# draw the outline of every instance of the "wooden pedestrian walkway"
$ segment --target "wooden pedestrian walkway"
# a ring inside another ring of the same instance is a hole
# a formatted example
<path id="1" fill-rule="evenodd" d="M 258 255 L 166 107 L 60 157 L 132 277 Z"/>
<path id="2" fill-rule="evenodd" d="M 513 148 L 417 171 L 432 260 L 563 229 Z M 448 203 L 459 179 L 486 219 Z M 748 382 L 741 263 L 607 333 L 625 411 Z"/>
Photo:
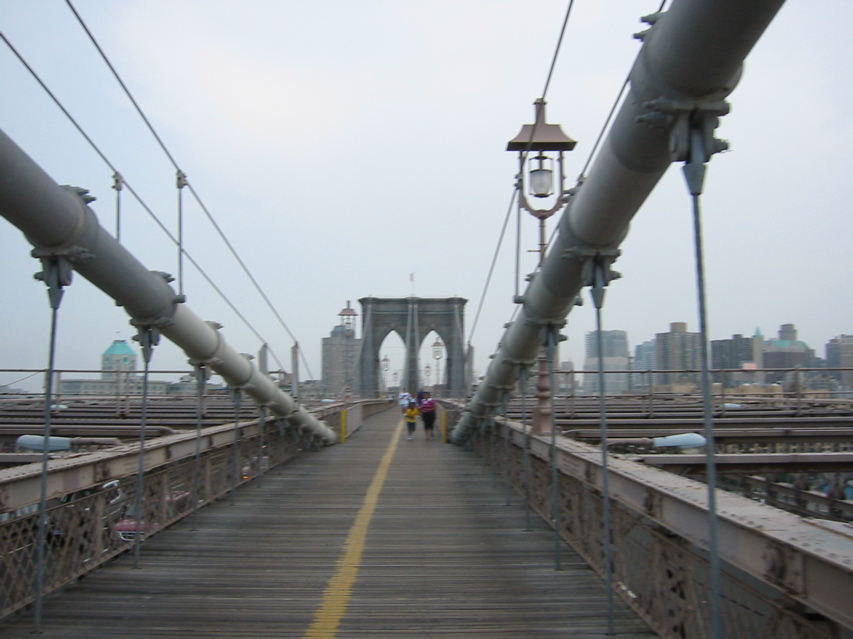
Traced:
<path id="1" fill-rule="evenodd" d="M 604 637 L 607 631 L 607 605 L 603 582 L 566 546 L 562 553 L 562 571 L 554 570 L 554 533 L 534 515 L 531 531 L 524 531 L 524 508 L 515 494 L 507 507 L 505 490 L 476 457 L 459 448 L 424 439 L 422 430 L 409 442 L 397 408 L 367 418 L 365 425 L 344 444 L 302 456 L 238 490 L 234 505 L 228 497 L 199 511 L 196 531 L 189 518 L 142 545 L 139 569 L 134 569 L 132 552 L 45 600 L 42 621 L 43 637 L 329 637 L 515 638 Z M 654 637 L 642 621 L 615 598 L 615 629 L 618 637 Z M 0 637 L 32 637 L 32 613 L 26 612 L 0 624 Z"/>

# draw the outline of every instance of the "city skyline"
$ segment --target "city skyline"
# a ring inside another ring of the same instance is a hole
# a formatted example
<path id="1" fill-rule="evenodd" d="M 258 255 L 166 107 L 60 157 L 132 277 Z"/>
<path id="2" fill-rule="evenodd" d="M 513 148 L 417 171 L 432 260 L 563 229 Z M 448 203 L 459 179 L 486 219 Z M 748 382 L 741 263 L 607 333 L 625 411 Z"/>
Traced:
<path id="1" fill-rule="evenodd" d="M 184 189 L 185 247 L 239 311 L 250 318 L 257 336 L 188 263 L 182 281 L 189 306 L 201 319 L 219 322 L 227 342 L 238 352 L 257 353 L 265 340 L 286 369 L 294 339 L 305 353 L 302 376 L 320 377 L 322 340 L 344 300 L 372 296 L 462 297 L 469 300 L 465 336 L 475 349 L 474 371 L 482 376 L 515 308 L 513 298 L 536 263 L 536 220 L 508 215 L 519 161 L 506 145 L 533 116 L 533 103 L 541 94 L 566 10 L 564 0 L 543 0 L 533 12 L 516 2 L 350 2 L 288 3 L 252 0 L 237 4 L 179 0 L 75 1 L 74 5 L 212 214 L 288 325 L 286 331 L 232 259 L 196 202 Z M 853 48 L 844 28 L 853 20 L 852 3 L 828 0 L 818 8 L 787 2 L 751 52 L 717 134 L 731 143 L 731 151 L 712 157 L 702 198 L 710 340 L 794 322 L 807 344 L 821 344 L 850 330 L 853 302 L 845 275 L 853 269 L 853 221 L 845 193 L 853 128 L 848 125 L 853 72 L 848 64 Z M 177 227 L 175 167 L 169 162 L 67 6 L 60 2 L 0 2 L 3 33 L 173 235 Z M 697 322 L 690 202 L 680 168 L 674 164 L 634 219 L 614 267 L 624 276 L 607 286 L 603 329 L 624 329 L 638 341 L 666 330 L 671 321 Z M 546 97 L 548 118 L 579 143 L 567 158 L 568 188 L 579 175 L 639 50 L 640 17 L 657 11 L 660 1 L 615 0 L 609 3 L 576 3 Z M 4 79 L 0 128 L 57 182 L 90 189 L 93 209 L 106 231 L 116 235 L 114 175 L 7 46 L 0 50 L 0 71 Z M 31 279 L 40 266 L 23 234 L 3 220 L 0 229 L 1 368 L 45 368 L 50 316 L 44 285 Z M 117 336 L 129 341 L 134 332 L 124 311 L 81 277 L 75 277 L 59 309 L 58 368 L 98 367 L 95 353 Z M 122 197 L 121 242 L 146 268 L 178 275 L 177 249 L 125 188 Z M 577 363 L 583 360 L 584 334 L 595 327 L 594 310 L 584 290 L 585 306 L 571 310 L 560 351 Z M 152 368 L 185 370 L 187 357 L 165 339 L 155 350 Z M 501 249 L 495 250 L 505 219 L 510 221 Z M 391 340 L 389 358 L 403 348 Z M 1 374 L 0 385 L 14 381 L 14 375 Z M 536 35 L 519 45 L 518 33 Z"/>
<path id="2" fill-rule="evenodd" d="M 389 366 L 387 372 L 389 379 L 393 373 L 402 373 L 405 346 L 401 340 L 395 340 L 393 335 L 386 341 L 386 346 L 380 350 L 381 357 L 389 357 Z M 833 336 L 818 345 L 802 338 L 794 323 L 798 340 L 803 342 L 815 353 L 815 357 L 821 360 L 826 360 L 826 347 L 840 337 L 853 335 L 853 331 Z M 648 338 L 633 342 L 629 331 L 621 329 L 604 329 L 605 333 L 624 333 L 627 344 L 628 357 L 633 361 L 637 347 L 649 341 L 653 342 L 657 333 Z M 432 332 L 424 341 L 421 347 L 420 357 L 422 368 L 429 364 L 433 376 L 435 374 L 435 361 L 432 350 L 433 343 L 430 338 Z M 580 359 L 562 356 L 560 362 L 571 362 L 580 373 L 589 358 L 586 349 Z M 729 340 L 740 335 L 747 338 L 753 337 L 759 334 L 733 333 L 731 336 L 709 339 L 709 356 L 711 352 L 711 342 Z M 790 323 L 780 324 L 775 336 L 768 336 L 763 330 L 760 334 L 765 342 L 778 339 L 779 331 Z M 336 330 L 340 324 L 331 325 L 326 336 L 322 338 L 323 342 L 336 337 Z M 110 350 L 111 346 L 100 352 L 92 355 L 91 360 L 100 362 L 105 354 Z M 78 368 L 89 370 L 93 373 L 103 373 L 103 367 L 99 364 L 91 367 L 83 366 Z M 131 348 L 138 355 L 139 350 L 135 342 L 131 343 L 125 342 L 125 346 Z M 354 342 L 357 345 L 361 343 L 360 327 L 356 331 Z M 29 390 L 35 390 L 40 387 L 41 381 L 37 380 L 35 389 L 32 383 L 27 385 Z M 585 343 L 595 334 L 595 330 L 586 332 Z M 311 381 L 324 381 L 321 366 L 320 374 Z M 176 374 L 186 372 L 182 369 L 175 369 Z M 301 381 L 308 381 L 308 378 L 302 377 Z M 669 327 L 679 322 L 670 322 Z M 113 340 L 112 344 L 118 341 L 123 342 L 125 340 Z M 386 382 L 391 386 L 391 379 Z M 133 362 L 137 363 L 136 357 Z"/>

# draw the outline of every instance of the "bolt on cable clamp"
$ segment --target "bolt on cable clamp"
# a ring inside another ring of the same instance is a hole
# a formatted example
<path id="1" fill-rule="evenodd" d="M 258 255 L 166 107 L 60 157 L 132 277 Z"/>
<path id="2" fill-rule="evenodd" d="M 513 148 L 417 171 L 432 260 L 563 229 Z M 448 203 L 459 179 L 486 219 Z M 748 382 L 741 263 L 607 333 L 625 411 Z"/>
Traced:
<path id="1" fill-rule="evenodd" d="M 86 264 L 92 261 L 96 257 L 94 253 L 83 247 L 75 245 L 70 245 L 60 248 L 34 248 L 30 253 L 32 257 L 43 260 L 45 259 L 56 258 L 61 262 L 65 262 L 68 268 L 76 264 Z"/>
<path id="2" fill-rule="evenodd" d="M 636 121 L 652 128 L 663 130 L 670 128 L 670 155 L 673 162 L 689 160 L 691 130 L 699 128 L 702 133 L 705 145 L 706 162 L 715 153 L 727 150 L 729 146 L 728 142 L 714 137 L 714 131 L 719 124 L 719 117 L 730 113 L 730 104 L 724 100 L 679 100 L 661 96 L 643 103 L 644 114 L 637 116 Z"/>
<path id="3" fill-rule="evenodd" d="M 128 322 L 137 329 L 140 333 L 148 329 L 155 333 L 159 336 L 160 330 L 169 327 L 174 326 L 175 322 L 171 317 L 164 316 L 160 316 L 155 318 L 143 318 L 145 319 L 131 318 Z"/>
<path id="4" fill-rule="evenodd" d="M 96 201 L 96 197 L 91 195 L 89 190 L 82 187 L 67 185 L 60 185 L 60 188 L 77 197 L 86 205 L 90 204 L 92 202 Z"/>
<path id="5" fill-rule="evenodd" d="M 33 274 L 33 278 L 44 283 L 49 287 L 61 287 L 71 285 L 73 277 L 73 266 L 69 260 L 54 253 L 49 252 L 42 249 L 33 249 L 31 255 L 40 260 L 42 266 L 42 270 Z"/>
<path id="6" fill-rule="evenodd" d="M 613 263 L 621 256 L 621 250 L 617 248 L 598 248 L 579 246 L 575 246 L 565 250 L 563 254 L 563 258 L 583 263 L 581 275 L 582 286 L 592 286 L 595 282 L 595 268 L 600 264 L 604 269 L 606 283 L 621 278 L 621 273 L 611 268 Z"/>
<path id="7" fill-rule="evenodd" d="M 512 358 L 508 358 L 501 359 L 502 363 L 508 364 L 514 366 L 518 366 L 521 368 L 531 365 L 535 360 L 520 360 Z"/>

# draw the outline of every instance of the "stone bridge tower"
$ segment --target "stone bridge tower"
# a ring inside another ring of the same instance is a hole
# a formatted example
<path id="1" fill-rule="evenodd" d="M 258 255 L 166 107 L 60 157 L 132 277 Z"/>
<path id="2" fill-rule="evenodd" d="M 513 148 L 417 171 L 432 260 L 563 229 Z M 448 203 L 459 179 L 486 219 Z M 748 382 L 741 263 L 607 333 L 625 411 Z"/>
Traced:
<path id="1" fill-rule="evenodd" d="M 363 326 L 362 335 L 363 341 L 360 360 L 361 397 L 374 397 L 378 396 L 379 376 L 379 349 L 389 332 L 395 331 L 406 345 L 406 362 L 402 386 L 414 393 L 420 386 L 418 354 L 423 341 L 430 332 L 435 331 L 445 345 L 447 353 L 445 368 L 449 396 L 454 397 L 465 397 L 469 386 L 468 371 L 464 349 L 464 307 L 468 300 L 459 297 L 443 298 L 421 298 L 412 296 L 405 298 L 383 298 L 367 297 L 359 299 L 362 309 Z"/>

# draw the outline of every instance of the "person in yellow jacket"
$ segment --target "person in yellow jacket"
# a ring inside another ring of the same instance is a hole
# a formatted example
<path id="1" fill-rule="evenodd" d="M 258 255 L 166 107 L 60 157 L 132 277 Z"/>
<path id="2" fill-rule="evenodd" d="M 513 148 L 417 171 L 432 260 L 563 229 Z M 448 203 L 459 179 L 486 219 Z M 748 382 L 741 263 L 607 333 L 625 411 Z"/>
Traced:
<path id="1" fill-rule="evenodd" d="M 420 412 L 415 402 L 411 401 L 404 412 L 404 414 L 408 431 L 408 440 L 412 440 L 416 427 L 416 420 Z"/>

